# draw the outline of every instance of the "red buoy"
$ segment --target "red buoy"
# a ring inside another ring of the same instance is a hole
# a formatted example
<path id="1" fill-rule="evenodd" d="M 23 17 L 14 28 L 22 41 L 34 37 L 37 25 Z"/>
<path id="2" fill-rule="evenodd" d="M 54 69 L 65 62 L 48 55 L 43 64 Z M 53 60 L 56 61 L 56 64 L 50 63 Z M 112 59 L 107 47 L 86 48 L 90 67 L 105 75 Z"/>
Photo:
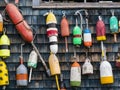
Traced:
<path id="1" fill-rule="evenodd" d="M 6 7 L 6 11 L 8 15 L 12 21 L 15 25 L 17 30 L 21 36 L 25 41 L 29 42 L 29 43 L 33 41 L 33 35 L 32 31 L 30 27 L 24 19 L 18 8 L 13 4 L 11 3 L 7 3 Z"/>
<path id="2" fill-rule="evenodd" d="M 19 23 L 24 19 L 21 13 L 20 13 L 18 8 L 13 4 L 12 3 L 8 3 L 6 6 L 6 11 L 10 18 L 14 24 L 18 24 Z"/>
<path id="3" fill-rule="evenodd" d="M 16 25 L 16 28 L 17 30 L 24 40 L 28 42 L 32 42 L 33 40 L 33 35 L 32 31 L 30 27 L 24 19 L 23 22 L 20 23 Z"/>

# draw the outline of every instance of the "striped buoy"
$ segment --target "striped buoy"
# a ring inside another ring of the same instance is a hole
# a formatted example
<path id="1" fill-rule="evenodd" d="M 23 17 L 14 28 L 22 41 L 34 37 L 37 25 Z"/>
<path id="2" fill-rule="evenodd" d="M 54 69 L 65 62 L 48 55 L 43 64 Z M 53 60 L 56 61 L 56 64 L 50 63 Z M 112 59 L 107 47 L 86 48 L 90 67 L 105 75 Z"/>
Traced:
<path id="1" fill-rule="evenodd" d="M 16 73 L 16 78 L 17 82 L 16 80 L 17 86 L 27 86 L 28 84 L 28 76 L 27 69 L 23 63 L 23 59 L 20 55 L 20 64 L 17 68 Z"/>

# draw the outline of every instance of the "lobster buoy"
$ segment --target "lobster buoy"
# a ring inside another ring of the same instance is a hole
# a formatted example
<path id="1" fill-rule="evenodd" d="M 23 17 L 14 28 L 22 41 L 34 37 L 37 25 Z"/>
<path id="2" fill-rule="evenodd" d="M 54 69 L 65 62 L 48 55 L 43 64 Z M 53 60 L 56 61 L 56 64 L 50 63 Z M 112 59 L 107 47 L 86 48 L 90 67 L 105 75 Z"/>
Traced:
<path id="1" fill-rule="evenodd" d="M 105 60 L 106 61 L 102 61 L 100 65 L 100 78 L 101 84 L 112 84 L 114 82 L 113 77 L 112 67 L 110 63 L 109 62 Z"/>
<path id="2" fill-rule="evenodd" d="M 23 63 L 23 57 L 20 56 L 20 64 L 17 68 L 16 73 L 16 77 L 17 83 L 16 81 L 17 85 L 18 86 L 27 86 L 28 84 L 28 76 L 27 69 Z"/>
<path id="3" fill-rule="evenodd" d="M 79 26 L 75 26 L 73 30 L 73 44 L 77 46 L 81 45 L 82 41 L 81 37 L 82 39 L 82 31 Z"/>
<path id="4" fill-rule="evenodd" d="M 58 41 L 56 36 L 51 36 L 50 38 L 49 36 L 50 48 L 51 53 L 52 53 L 56 54 L 58 51 Z"/>
<path id="5" fill-rule="evenodd" d="M 1 36 L 0 41 L 0 57 L 5 58 L 9 57 L 10 55 L 10 41 L 8 37 L 5 33 L 4 31 L 4 34 Z"/>
<path id="6" fill-rule="evenodd" d="M 5 63 L 5 61 L 4 63 L 1 59 L 0 61 L 0 86 L 10 85 L 9 84 L 9 80 L 7 67 Z"/>
<path id="7" fill-rule="evenodd" d="M 119 32 L 118 28 L 119 30 L 118 25 L 118 20 L 116 16 L 112 15 L 110 19 L 110 30 L 113 35 L 114 33 L 114 42 L 117 42 L 116 34 Z"/>
<path id="8" fill-rule="evenodd" d="M 61 36 L 66 37 L 70 35 L 69 26 L 68 20 L 67 20 L 65 16 L 64 16 L 61 21 Z"/>
<path id="9" fill-rule="evenodd" d="M 81 84 L 81 71 L 80 64 L 79 63 L 75 61 L 72 65 L 71 67 L 70 74 L 70 85 L 74 87 L 75 85 L 75 87 L 79 87 Z"/>
<path id="10" fill-rule="evenodd" d="M 17 7 L 13 4 L 11 3 L 7 3 L 6 7 L 6 11 L 8 15 L 12 21 L 15 25 L 17 30 L 24 40 L 30 43 L 31 42 L 33 41 L 33 35 L 32 31 L 30 27 L 24 19 L 22 15 L 19 11 Z"/>
<path id="11" fill-rule="evenodd" d="M 29 82 L 31 81 L 32 69 L 37 67 L 37 54 L 34 49 L 33 49 L 30 54 L 29 56 L 28 63 L 27 62 L 28 67 L 30 67 Z"/>
<path id="12" fill-rule="evenodd" d="M 92 46 L 92 40 L 91 31 L 89 29 L 85 29 L 84 31 L 83 29 L 83 34 L 84 42 L 84 46 L 88 47 Z"/>
<path id="13" fill-rule="evenodd" d="M 34 41 L 33 40 L 33 35 L 32 31 L 30 27 L 24 19 L 22 22 L 16 25 L 16 28 L 19 33 L 25 41 L 30 42 Z"/>
<path id="14" fill-rule="evenodd" d="M 63 12 L 63 16 L 61 22 L 61 36 L 66 38 L 65 39 L 66 52 L 68 52 L 68 49 L 67 38 L 70 34 L 69 25 L 68 21 L 65 15 L 65 12 Z"/>
<path id="15" fill-rule="evenodd" d="M 3 30 L 3 18 L 1 14 L 0 15 L 0 32 L 4 31 Z"/>
<path id="16" fill-rule="evenodd" d="M 60 90 L 60 88 L 57 75 L 60 75 L 61 72 L 59 63 L 58 59 L 56 55 L 51 53 L 49 57 L 49 61 L 47 62 L 49 62 L 50 70 L 52 76 L 55 76 L 56 80 L 56 84 L 58 89 L 56 90 Z"/>
<path id="17" fill-rule="evenodd" d="M 47 25 L 52 23 L 57 24 L 57 21 L 55 15 L 54 16 L 53 12 L 49 12 L 46 19 L 46 23 Z"/>
<path id="18" fill-rule="evenodd" d="M 53 75 L 57 75 L 61 73 L 59 62 L 59 61 L 56 55 L 51 53 L 49 57 L 49 64 L 52 77 Z"/>
<path id="19" fill-rule="evenodd" d="M 53 36 L 58 36 L 58 32 L 57 28 L 48 28 L 47 31 L 47 35 L 48 37 Z"/>
<path id="20" fill-rule="evenodd" d="M 15 25 L 19 23 L 24 19 L 22 15 L 19 11 L 19 10 L 14 4 L 10 3 L 9 2 L 6 6 L 6 11 L 12 21 Z"/>
<path id="21" fill-rule="evenodd" d="M 37 54 L 34 49 L 33 49 L 30 54 L 29 56 L 28 63 L 27 62 L 28 67 L 36 68 L 37 66 Z"/>
<path id="22" fill-rule="evenodd" d="M 106 31 L 105 24 L 104 23 L 101 17 L 102 16 L 97 17 L 100 19 L 97 21 L 96 28 L 97 39 L 98 41 L 102 41 L 106 40 L 106 35 L 105 37 Z"/>
<path id="23" fill-rule="evenodd" d="M 91 63 L 90 64 L 90 59 L 88 58 L 86 58 L 85 62 L 82 67 L 82 74 L 93 74 L 93 67 Z"/>
<path id="24" fill-rule="evenodd" d="M 110 29 L 111 33 L 118 33 L 118 20 L 116 16 L 112 16 L 110 19 Z"/>

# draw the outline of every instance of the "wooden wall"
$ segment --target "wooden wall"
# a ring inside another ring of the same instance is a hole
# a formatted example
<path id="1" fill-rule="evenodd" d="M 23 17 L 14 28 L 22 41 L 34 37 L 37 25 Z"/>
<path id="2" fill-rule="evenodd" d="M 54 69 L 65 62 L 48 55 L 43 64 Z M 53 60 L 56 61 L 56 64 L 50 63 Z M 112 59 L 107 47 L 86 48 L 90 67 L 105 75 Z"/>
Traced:
<path id="1" fill-rule="evenodd" d="M 109 9 L 89 9 L 91 8 L 87 9 L 89 14 L 89 28 L 91 29 L 93 42 L 93 46 L 91 47 L 89 51 L 89 55 L 91 59 L 91 61 L 94 67 L 94 74 L 89 76 L 82 75 L 82 81 L 81 86 L 77 89 L 80 90 L 119 90 L 120 86 L 120 73 L 119 71 L 120 69 L 115 67 L 115 59 L 117 54 L 120 49 L 120 37 L 119 33 L 117 37 L 119 42 L 115 43 L 113 41 L 113 36 L 110 32 L 109 27 L 109 19 L 111 15 L 110 10 L 113 8 Z M 9 73 L 10 83 L 7 87 L 7 90 L 53 90 L 57 90 L 55 82 L 54 77 L 47 77 L 45 73 L 45 71 L 40 60 L 38 60 L 38 65 L 36 69 L 33 69 L 32 79 L 31 83 L 29 83 L 27 87 L 17 87 L 16 85 L 16 81 L 15 77 L 16 69 L 19 64 L 20 48 L 21 44 L 23 41 L 20 36 L 16 30 L 14 25 L 10 22 L 4 22 L 4 27 L 6 28 L 8 37 L 10 38 L 11 44 L 10 48 L 11 50 L 11 56 L 7 59 L 5 61 L 8 67 Z M 71 89 L 69 81 L 70 77 L 70 67 L 73 61 L 72 58 L 74 53 L 72 41 L 72 31 L 75 25 L 75 17 L 74 15 L 75 11 L 79 10 L 82 8 L 77 8 L 75 9 L 52 9 L 56 17 L 58 22 L 57 27 L 59 31 L 58 41 L 59 49 L 57 54 L 56 54 L 59 59 L 60 64 L 62 72 L 64 76 L 64 80 L 66 84 L 67 90 L 74 90 L 72 89 Z M 20 0 L 19 7 L 19 8 L 22 12 L 23 16 L 30 26 L 32 26 L 37 29 L 36 30 L 37 34 L 35 39 L 34 42 L 42 56 L 47 64 L 48 66 L 48 58 L 50 54 L 48 38 L 46 34 L 46 30 L 45 17 L 42 15 L 49 11 L 49 9 L 33 9 L 32 6 L 32 0 Z M 107 49 L 107 60 L 111 63 L 113 70 L 114 76 L 114 80 L 115 80 L 114 84 L 108 85 L 101 85 L 100 82 L 100 72 L 99 74 L 100 57 L 101 53 L 100 44 L 96 39 L 95 25 L 96 25 L 98 15 L 99 15 L 98 11 L 102 12 L 102 16 L 106 26 L 106 32 L 107 40 L 103 42 Z M 70 35 L 68 38 L 69 53 L 65 53 L 64 39 L 60 34 L 60 23 L 62 16 L 62 11 L 64 10 L 66 13 L 67 19 L 69 20 L 70 28 Z M 86 49 L 82 44 L 79 49 L 78 47 L 77 50 L 77 56 L 79 60 L 80 65 L 82 66 L 84 61 L 85 61 L 85 55 Z M 32 50 L 32 46 L 29 44 L 27 42 L 23 48 L 24 64 L 27 66 L 28 57 L 31 50 Z M 0 12 L 1 12 L 5 9 L 5 5 L 3 1 L 4 0 L 0 0 Z M 115 11 L 115 15 L 120 19 L 120 9 L 116 7 Z M 83 21 L 83 26 L 85 29 L 85 21 Z M 15 0 L 8 0 L 12 2 Z M 83 14 L 82 12 L 83 16 L 84 18 L 84 12 Z M 29 72 L 29 67 L 28 70 Z"/>

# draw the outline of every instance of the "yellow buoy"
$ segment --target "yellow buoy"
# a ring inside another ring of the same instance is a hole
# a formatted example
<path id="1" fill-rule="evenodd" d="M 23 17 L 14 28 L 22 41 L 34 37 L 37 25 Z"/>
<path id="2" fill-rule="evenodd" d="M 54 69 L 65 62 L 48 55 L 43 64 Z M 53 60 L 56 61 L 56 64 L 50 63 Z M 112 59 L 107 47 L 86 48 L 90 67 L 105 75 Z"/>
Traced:
<path id="1" fill-rule="evenodd" d="M 1 36 L 0 41 L 0 57 L 5 58 L 9 57 L 10 55 L 10 50 L 9 45 L 10 47 L 10 41 L 7 35 L 5 33 Z"/>
<path id="2" fill-rule="evenodd" d="M 59 62 L 57 56 L 54 54 L 50 54 L 49 59 L 49 63 L 51 74 L 52 75 L 60 74 L 61 73 L 60 68 Z"/>
<path id="3" fill-rule="evenodd" d="M 9 84 L 9 80 L 7 67 L 5 63 L 5 61 L 4 63 L 1 59 L 0 61 L 0 86 L 10 85 Z"/>
<path id="4" fill-rule="evenodd" d="M 107 61 L 102 61 L 100 65 L 100 78 L 101 84 L 112 84 L 114 82 L 112 69 L 111 64 Z"/>
<path id="5" fill-rule="evenodd" d="M 54 16 L 53 12 L 49 12 L 46 19 L 46 24 L 51 24 L 52 23 L 57 24 L 57 21 L 55 15 Z"/>
<path id="6" fill-rule="evenodd" d="M 57 56 L 55 54 L 51 53 L 49 57 L 49 64 L 52 77 L 53 76 L 55 76 L 56 82 L 56 83 L 58 90 L 60 90 L 60 86 L 59 86 L 57 74 L 58 76 L 61 72 L 59 62 Z"/>

